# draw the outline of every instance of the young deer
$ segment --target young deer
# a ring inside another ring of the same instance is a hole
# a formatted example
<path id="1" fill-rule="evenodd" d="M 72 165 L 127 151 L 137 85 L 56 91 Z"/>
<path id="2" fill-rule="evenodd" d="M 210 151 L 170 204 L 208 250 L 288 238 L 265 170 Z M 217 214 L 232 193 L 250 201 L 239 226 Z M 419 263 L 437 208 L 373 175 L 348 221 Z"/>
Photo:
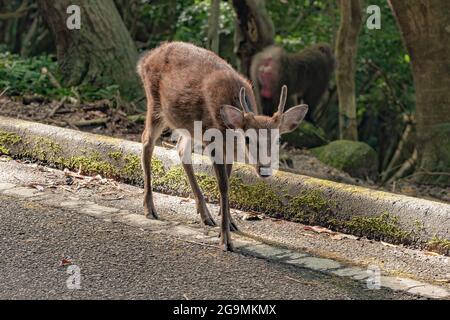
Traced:
<path id="1" fill-rule="evenodd" d="M 280 134 L 294 130 L 305 116 L 308 110 L 306 105 L 296 106 L 283 113 L 287 95 L 287 88 L 283 87 L 279 110 L 271 117 L 256 114 L 250 110 L 256 110 L 255 98 L 250 82 L 239 74 L 225 61 L 211 52 L 188 43 L 172 42 L 162 45 L 143 56 L 138 64 L 138 72 L 143 82 L 147 98 L 147 114 L 145 128 L 142 136 L 143 148 L 142 161 L 144 173 L 144 212 L 147 217 L 157 219 L 158 215 L 153 202 L 151 182 L 151 161 L 155 142 L 165 128 L 180 129 L 191 134 L 181 136 L 178 143 L 179 156 L 183 159 L 186 152 L 192 153 L 191 139 L 194 135 L 194 122 L 201 121 L 203 131 L 214 128 L 221 131 L 225 140 L 227 129 L 270 129 L 279 129 Z M 220 198 L 221 232 L 221 246 L 225 251 L 233 249 L 230 234 L 230 227 L 236 229 L 231 220 L 228 199 L 229 179 L 232 169 L 232 164 L 213 162 L 213 167 L 218 183 Z M 194 194 L 198 211 L 204 224 L 211 226 L 215 225 L 195 177 L 192 164 L 183 162 L 183 166 Z M 258 161 L 256 165 L 258 174 L 262 177 L 268 177 L 271 173 L 267 164 Z M 233 106 L 241 106 L 240 110 Z M 199 141 L 205 145 L 205 141 Z"/>

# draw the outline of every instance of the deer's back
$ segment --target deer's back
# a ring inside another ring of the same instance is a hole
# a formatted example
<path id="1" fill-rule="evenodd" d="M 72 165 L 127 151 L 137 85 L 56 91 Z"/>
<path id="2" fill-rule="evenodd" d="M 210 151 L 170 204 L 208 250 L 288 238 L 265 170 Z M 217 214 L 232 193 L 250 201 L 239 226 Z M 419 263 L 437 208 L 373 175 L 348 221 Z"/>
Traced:
<path id="1" fill-rule="evenodd" d="M 171 128 L 184 128 L 191 130 L 194 121 L 202 121 L 205 127 L 223 128 L 220 118 L 220 106 L 224 104 L 239 105 L 239 90 L 244 85 L 248 92 L 253 92 L 247 80 L 241 76 L 225 61 L 210 51 L 197 47 L 191 44 L 179 42 L 173 42 L 164 44 L 145 55 L 138 64 L 138 71 L 143 80 L 146 92 L 153 100 L 155 109 Z"/>

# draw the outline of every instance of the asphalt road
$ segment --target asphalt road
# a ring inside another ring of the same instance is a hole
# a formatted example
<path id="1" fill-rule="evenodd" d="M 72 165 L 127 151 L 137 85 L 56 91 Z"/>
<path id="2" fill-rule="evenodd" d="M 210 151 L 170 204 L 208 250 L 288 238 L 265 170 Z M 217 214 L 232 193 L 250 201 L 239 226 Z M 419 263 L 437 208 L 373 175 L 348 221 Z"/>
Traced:
<path id="1" fill-rule="evenodd" d="M 176 239 L 166 235 L 150 232 L 118 223 L 109 223 L 84 215 L 75 215 L 71 212 L 30 201 L 0 195 L 0 299 L 410 299 L 414 297 L 404 293 L 387 290 L 368 290 L 363 283 L 341 277 L 326 275 L 322 273 L 234 253 L 225 253 L 214 248 L 202 246 Z M 79 267 L 81 271 L 80 289 L 67 288 L 68 272 L 71 264 Z"/>

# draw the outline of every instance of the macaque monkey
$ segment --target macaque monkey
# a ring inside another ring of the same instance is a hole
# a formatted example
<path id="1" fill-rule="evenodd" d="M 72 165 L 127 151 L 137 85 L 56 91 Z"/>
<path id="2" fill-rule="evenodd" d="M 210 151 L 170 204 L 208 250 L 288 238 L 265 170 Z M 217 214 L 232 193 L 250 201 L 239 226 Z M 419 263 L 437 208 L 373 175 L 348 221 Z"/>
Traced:
<path id="1" fill-rule="evenodd" d="M 259 112 L 262 114 L 270 116 L 275 112 L 282 86 L 287 85 L 290 90 L 287 107 L 291 107 L 297 103 L 294 99 L 298 99 L 309 106 L 308 120 L 311 120 L 311 116 L 315 108 L 328 87 L 331 76 L 335 68 L 335 59 L 331 47 L 326 44 L 316 44 L 298 53 L 291 54 L 286 52 L 283 48 L 276 46 L 270 46 L 254 56 L 252 60 L 250 75 L 255 91 Z"/>

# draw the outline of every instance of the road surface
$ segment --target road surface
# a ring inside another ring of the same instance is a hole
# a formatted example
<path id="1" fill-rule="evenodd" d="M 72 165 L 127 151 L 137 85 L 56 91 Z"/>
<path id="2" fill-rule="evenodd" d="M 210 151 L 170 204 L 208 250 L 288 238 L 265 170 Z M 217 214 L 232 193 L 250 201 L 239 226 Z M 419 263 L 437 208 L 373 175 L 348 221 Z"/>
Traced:
<path id="1" fill-rule="evenodd" d="M 188 218 L 173 217 L 177 207 L 160 204 L 163 198 L 180 204 L 189 200 L 161 195 L 156 195 L 161 216 L 167 220 L 156 227 L 150 226 L 137 215 L 124 214 L 126 208 L 120 207 L 119 202 L 128 197 L 140 202 L 141 194 L 132 194 L 116 183 L 88 179 L 80 181 L 59 171 L 9 161 L 0 163 L 0 299 L 233 299 L 417 299 L 422 297 L 402 291 L 370 287 L 365 281 L 321 271 L 320 262 L 324 265 L 323 269 L 331 270 L 342 263 L 307 256 L 299 251 L 289 253 L 291 261 L 297 255 L 306 263 L 303 268 L 296 263 L 292 264 L 239 251 L 235 253 L 221 252 L 214 243 L 209 243 L 199 235 L 191 236 L 189 230 L 200 230 Z M 98 196 L 104 197 L 101 206 L 95 203 Z M 116 191 L 112 193 L 102 184 L 113 186 Z M 216 242 L 218 237 L 206 238 Z M 191 211 L 192 203 L 186 206 Z"/>

